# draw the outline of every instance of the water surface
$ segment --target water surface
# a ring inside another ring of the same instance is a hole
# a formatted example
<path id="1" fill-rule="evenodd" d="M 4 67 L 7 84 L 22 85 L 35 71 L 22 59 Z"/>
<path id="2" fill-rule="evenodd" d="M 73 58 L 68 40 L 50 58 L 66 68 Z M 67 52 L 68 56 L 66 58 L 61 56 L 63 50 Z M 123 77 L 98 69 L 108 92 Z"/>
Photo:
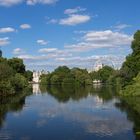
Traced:
<path id="1" fill-rule="evenodd" d="M 38 85 L 33 85 L 33 93 L 30 95 L 23 94 L 19 94 L 13 97 L 6 99 L 1 99 L 0 108 L 0 140 L 94 140 L 134 140 L 139 138 L 135 136 L 134 128 L 136 124 L 133 117 L 133 113 L 127 111 L 121 106 L 121 102 L 118 97 L 113 87 L 108 87 L 100 86 L 77 88 L 66 86 L 68 87 L 57 87 L 55 86 L 46 88 L 41 86 L 40 89 Z M 139 116 L 135 116 L 137 120 Z M 131 117 L 128 116 L 131 115 Z"/>

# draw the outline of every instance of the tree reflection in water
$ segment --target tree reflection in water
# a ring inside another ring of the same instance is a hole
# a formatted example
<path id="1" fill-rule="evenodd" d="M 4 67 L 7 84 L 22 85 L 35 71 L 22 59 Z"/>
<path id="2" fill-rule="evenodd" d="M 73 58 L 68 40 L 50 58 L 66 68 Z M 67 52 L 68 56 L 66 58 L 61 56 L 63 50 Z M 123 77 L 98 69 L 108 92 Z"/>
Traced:
<path id="1" fill-rule="evenodd" d="M 137 132 L 140 132 L 140 97 L 125 97 L 125 99 L 120 99 L 120 102 L 118 103 L 116 103 L 116 107 L 118 107 L 122 112 L 126 112 L 128 120 L 132 121 L 134 125 L 133 126 L 133 131 L 136 137 L 136 140 L 140 140 L 140 134 Z"/>
<path id="2" fill-rule="evenodd" d="M 94 85 L 96 86 L 75 87 L 71 85 L 59 86 L 53 85 L 51 86 L 40 86 L 41 91 L 42 93 L 46 93 L 46 92 L 52 96 L 60 102 L 68 102 L 71 98 L 71 100 L 75 100 L 77 101 L 84 98 L 87 98 L 87 96 L 94 96 L 96 95 L 101 99 L 106 102 L 106 101 L 110 101 L 111 100 L 115 97 L 117 97 L 117 92 L 115 92 L 116 90 L 117 89 L 112 86 Z"/>
<path id="3" fill-rule="evenodd" d="M 5 95 L 4 97 L 0 96 L 0 128 L 3 126 L 6 115 L 8 112 L 17 112 L 22 110 L 25 103 L 25 99 L 28 94 L 29 96 L 29 91 L 27 92 L 28 91 L 21 93 L 20 93 L 10 96 L 6 97 Z"/>

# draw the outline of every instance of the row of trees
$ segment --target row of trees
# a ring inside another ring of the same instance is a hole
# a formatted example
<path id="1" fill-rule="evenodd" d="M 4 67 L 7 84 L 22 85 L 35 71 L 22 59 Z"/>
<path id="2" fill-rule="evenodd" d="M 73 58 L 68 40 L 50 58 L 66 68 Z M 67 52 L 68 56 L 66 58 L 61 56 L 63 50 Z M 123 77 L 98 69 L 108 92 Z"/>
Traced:
<path id="1" fill-rule="evenodd" d="M 103 83 L 107 83 L 109 79 L 116 71 L 112 68 L 108 66 L 104 66 L 103 68 L 98 71 L 94 71 L 90 73 L 85 69 L 75 68 L 70 69 L 66 66 L 60 66 L 54 70 L 55 71 L 51 73 L 46 75 L 42 75 L 41 78 L 41 84 L 54 85 L 63 85 L 67 84 L 84 85 L 90 85 L 92 84 L 94 80 L 99 80 Z"/>
<path id="2" fill-rule="evenodd" d="M 23 64 L 23 60 L 21 59 L 16 58 L 8 59 L 0 57 L 0 94 L 3 95 L 11 94 L 15 93 L 15 92 L 23 89 L 28 86 L 28 80 L 29 82 L 32 78 L 32 72 L 30 71 L 26 71 L 25 69 L 25 65 Z"/>
<path id="3" fill-rule="evenodd" d="M 66 66 L 60 66 L 54 70 L 55 71 L 51 73 L 46 75 L 42 75 L 41 78 L 41 84 L 54 85 L 63 85 L 68 84 L 83 85 L 87 85 L 92 84 L 92 80 L 89 74 L 88 75 L 88 71 L 85 69 L 76 68 L 70 69 Z"/>

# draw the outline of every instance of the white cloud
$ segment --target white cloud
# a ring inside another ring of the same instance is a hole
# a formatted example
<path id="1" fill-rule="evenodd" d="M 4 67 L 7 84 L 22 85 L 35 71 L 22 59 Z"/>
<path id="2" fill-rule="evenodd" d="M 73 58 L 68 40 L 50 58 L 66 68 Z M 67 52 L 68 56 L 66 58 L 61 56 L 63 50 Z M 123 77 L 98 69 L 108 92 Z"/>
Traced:
<path id="1" fill-rule="evenodd" d="M 57 2 L 59 0 L 27 0 L 27 4 L 29 5 L 42 4 L 52 4 Z"/>
<path id="2" fill-rule="evenodd" d="M 5 27 L 7 28 L 0 28 L 0 33 L 4 33 L 15 32 L 16 30 L 15 29 L 10 27 Z"/>
<path id="3" fill-rule="evenodd" d="M 27 24 L 24 24 L 20 25 L 20 28 L 23 29 L 30 29 L 31 27 L 31 25 Z"/>
<path id="4" fill-rule="evenodd" d="M 47 21 L 47 24 L 54 24 L 58 22 L 58 20 L 56 19 L 51 19 Z"/>
<path id="5" fill-rule="evenodd" d="M 39 52 L 42 53 L 50 53 L 55 52 L 59 49 L 55 48 L 42 48 L 44 49 L 40 49 Z"/>
<path id="6" fill-rule="evenodd" d="M 78 44 L 66 45 L 65 48 L 68 48 L 72 50 L 70 51 L 78 51 L 76 52 L 89 51 L 94 49 L 103 48 L 110 48 L 119 47 L 130 46 L 131 42 L 133 38 L 132 36 L 122 33 L 116 32 L 114 32 L 110 30 L 107 30 L 103 31 L 90 31 L 84 34 L 84 36 L 82 38 L 82 42 L 76 43 Z"/>
<path id="7" fill-rule="evenodd" d="M 24 54 L 26 55 L 20 55 L 17 57 L 25 60 L 33 60 L 37 57 L 33 57 L 35 56 Z"/>
<path id="8" fill-rule="evenodd" d="M 19 4 L 23 2 L 26 2 L 28 6 L 29 5 L 42 4 L 49 4 L 47 5 L 55 3 L 59 0 L 0 0 L 0 6 L 3 6 L 8 7 L 13 6 Z"/>
<path id="9" fill-rule="evenodd" d="M 121 24 L 114 26 L 114 30 L 115 28 L 118 32 L 119 31 L 126 28 L 131 27 L 131 25 L 125 24 Z"/>
<path id="10" fill-rule="evenodd" d="M 86 10 L 85 8 L 77 7 L 76 8 L 70 9 L 66 9 L 64 12 L 64 14 L 69 14 L 67 15 L 71 14 L 75 14 Z"/>
<path id="11" fill-rule="evenodd" d="M 10 43 L 9 38 L 10 37 L 3 37 L 5 38 L 0 38 L 0 46 L 5 46 L 9 44 Z"/>
<path id="12" fill-rule="evenodd" d="M 17 55 L 25 53 L 21 48 L 17 48 L 13 50 L 13 54 Z"/>
<path id="13" fill-rule="evenodd" d="M 49 43 L 47 41 L 40 39 L 41 40 L 37 40 L 37 43 L 40 45 L 47 45 Z"/>
<path id="14" fill-rule="evenodd" d="M 117 45 L 118 47 L 118 45 L 122 46 L 123 45 L 129 45 L 132 40 L 132 36 L 127 35 L 127 34 L 116 32 L 114 32 L 110 30 L 107 30 L 103 31 L 92 31 L 88 33 L 84 36 L 84 40 L 90 42 L 105 44 L 109 44 L 113 46 Z"/>
<path id="15" fill-rule="evenodd" d="M 10 7 L 11 6 L 19 4 L 24 1 L 22 0 L 0 0 L 0 6 Z"/>
<path id="16" fill-rule="evenodd" d="M 84 15 L 76 14 L 71 14 L 73 15 L 69 15 L 69 17 L 62 19 L 60 19 L 59 24 L 64 25 L 70 25 L 71 26 L 83 23 L 87 22 L 92 18 L 88 15 Z"/>
<path id="17" fill-rule="evenodd" d="M 102 31 L 82 31 L 82 34 L 80 34 L 81 38 L 78 42 L 74 44 L 66 45 L 64 49 L 61 50 L 57 48 L 42 48 L 37 51 L 41 54 L 39 54 L 34 56 L 33 55 L 23 54 L 19 55 L 18 57 L 24 59 L 24 60 L 28 67 L 36 67 L 41 69 L 44 68 L 49 67 L 51 70 L 61 65 L 66 65 L 70 67 L 74 67 L 87 68 L 90 70 L 92 70 L 94 66 L 94 64 L 98 61 L 102 62 L 104 64 L 108 65 L 113 66 L 116 68 L 120 68 L 125 59 L 125 55 L 122 50 L 119 49 L 123 47 L 125 51 L 129 45 L 130 46 L 132 40 L 132 36 L 127 34 L 115 31 L 108 30 L 104 30 Z M 105 52 L 100 49 L 102 55 L 92 55 L 96 53 L 90 54 L 92 53 L 94 49 L 98 49 L 100 48 L 107 48 L 108 52 L 109 53 L 103 53 Z M 38 40 L 38 43 L 42 43 L 45 45 L 43 40 Z M 117 52 L 117 56 L 113 51 L 111 54 L 111 49 L 115 50 Z M 84 57 L 82 57 L 80 53 L 84 53 Z M 88 52 L 91 51 L 90 53 Z"/>

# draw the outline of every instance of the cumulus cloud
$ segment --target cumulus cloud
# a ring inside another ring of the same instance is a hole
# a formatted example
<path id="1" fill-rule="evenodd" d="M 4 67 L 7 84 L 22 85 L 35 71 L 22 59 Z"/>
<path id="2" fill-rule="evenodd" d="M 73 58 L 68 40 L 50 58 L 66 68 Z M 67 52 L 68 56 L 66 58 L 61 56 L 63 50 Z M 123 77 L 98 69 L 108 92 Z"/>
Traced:
<path id="1" fill-rule="evenodd" d="M 3 37 L 5 38 L 0 38 L 0 46 L 5 46 L 9 44 L 10 43 L 9 38 L 10 37 Z"/>
<path id="2" fill-rule="evenodd" d="M 90 31 L 84 34 L 84 36 L 82 38 L 82 42 L 76 43 L 78 44 L 66 45 L 65 48 L 68 48 L 74 51 L 78 51 L 80 52 L 85 51 L 89 51 L 93 49 L 104 48 L 109 48 L 120 47 L 129 46 L 133 38 L 132 36 L 122 33 L 116 32 L 114 32 L 110 30 L 107 30 L 103 31 Z"/>
<path id="3" fill-rule="evenodd" d="M 75 14 L 83 11 L 86 11 L 86 8 L 76 7 L 77 8 L 70 9 L 66 9 L 64 12 L 64 14 L 69 14 L 67 15 L 71 14 Z"/>
<path id="4" fill-rule="evenodd" d="M 77 8 L 70 9 L 66 9 L 64 12 L 65 15 L 67 15 L 67 17 L 58 19 L 53 19 L 55 18 L 50 19 L 49 17 L 46 17 L 47 21 L 47 24 L 52 24 L 50 23 L 54 24 L 57 23 L 61 25 L 73 26 L 79 24 L 88 22 L 91 18 L 92 17 L 86 14 L 80 13 L 81 12 L 86 11 L 86 8 L 76 7 Z"/>
<path id="5" fill-rule="evenodd" d="M 27 24 L 21 24 L 20 27 L 22 29 L 30 29 L 31 27 L 31 25 Z"/>
<path id="6" fill-rule="evenodd" d="M 5 27 L 7 28 L 0 28 L 0 33 L 4 33 L 15 32 L 16 30 L 15 29 L 10 27 Z"/>
<path id="7" fill-rule="evenodd" d="M 27 4 L 29 5 L 42 4 L 52 4 L 57 2 L 59 0 L 27 0 Z"/>
<path id="8" fill-rule="evenodd" d="M 41 53 L 48 53 L 55 52 L 59 49 L 55 48 L 43 48 L 38 51 Z"/>
<path id="9" fill-rule="evenodd" d="M 21 48 L 17 48 L 13 50 L 13 54 L 17 55 L 25 53 L 24 52 Z"/>
<path id="10" fill-rule="evenodd" d="M 37 40 L 37 43 L 40 45 L 47 45 L 48 43 L 49 42 L 42 39 L 38 39 L 40 40 Z"/>
<path id="11" fill-rule="evenodd" d="M 22 0 L 0 0 L 0 6 L 10 7 L 11 6 L 19 4 L 24 1 Z"/>
<path id="12" fill-rule="evenodd" d="M 69 15 L 69 17 L 62 19 L 60 19 L 59 24 L 62 25 L 70 25 L 71 26 L 83 23 L 87 22 L 92 18 L 88 15 L 84 15 L 76 14 L 71 14 L 73 15 Z"/>

